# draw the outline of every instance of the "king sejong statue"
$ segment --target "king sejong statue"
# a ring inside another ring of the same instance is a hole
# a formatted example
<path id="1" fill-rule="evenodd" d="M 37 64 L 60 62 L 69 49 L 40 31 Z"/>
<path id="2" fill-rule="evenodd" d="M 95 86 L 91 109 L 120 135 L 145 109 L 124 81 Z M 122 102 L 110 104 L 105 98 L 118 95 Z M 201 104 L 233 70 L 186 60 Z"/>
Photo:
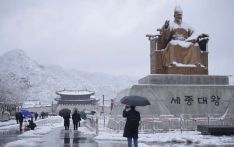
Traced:
<path id="1" fill-rule="evenodd" d="M 174 21 L 172 21 L 166 20 L 166 21 L 161 30 L 162 40 L 163 45 L 164 43 L 165 48 L 162 52 L 163 65 L 168 67 L 172 67 L 177 65 L 178 63 L 183 64 L 190 64 L 195 65 L 198 67 L 203 67 L 201 60 L 201 54 L 199 44 L 197 43 L 198 39 L 197 36 L 194 36 L 194 31 L 191 26 L 183 22 L 182 19 L 183 12 L 181 8 L 182 7 L 176 6 L 174 10 Z"/>

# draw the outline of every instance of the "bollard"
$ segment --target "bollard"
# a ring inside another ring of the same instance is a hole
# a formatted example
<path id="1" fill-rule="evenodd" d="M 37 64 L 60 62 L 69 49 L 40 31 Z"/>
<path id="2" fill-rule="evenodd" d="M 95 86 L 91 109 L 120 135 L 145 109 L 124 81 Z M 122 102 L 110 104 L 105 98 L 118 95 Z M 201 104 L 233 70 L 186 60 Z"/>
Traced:
<path id="1" fill-rule="evenodd" d="M 98 118 L 96 118 L 96 135 L 100 134 L 99 133 L 98 122 Z"/>
<path id="2" fill-rule="evenodd" d="M 210 117 L 208 115 L 208 126 L 209 124 Z"/>
<path id="3" fill-rule="evenodd" d="M 182 134 L 182 117 L 180 117 L 180 128 Z"/>
<path id="4" fill-rule="evenodd" d="M 105 113 L 104 115 L 104 129 L 105 127 Z"/>

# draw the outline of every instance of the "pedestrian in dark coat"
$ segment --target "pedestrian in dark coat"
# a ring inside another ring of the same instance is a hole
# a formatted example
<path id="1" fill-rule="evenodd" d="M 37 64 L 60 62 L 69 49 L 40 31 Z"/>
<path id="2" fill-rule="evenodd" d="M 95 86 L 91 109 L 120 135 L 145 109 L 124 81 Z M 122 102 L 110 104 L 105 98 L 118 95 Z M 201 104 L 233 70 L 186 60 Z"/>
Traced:
<path id="1" fill-rule="evenodd" d="M 36 121 L 38 117 L 38 113 L 36 111 L 35 116 L 35 121 Z"/>
<path id="2" fill-rule="evenodd" d="M 134 142 L 134 147 L 138 147 L 138 130 L 140 118 L 140 114 L 139 112 L 135 110 L 135 106 L 130 106 L 130 109 L 129 106 L 126 106 L 124 110 L 123 111 L 123 117 L 126 117 L 127 119 L 124 129 L 123 137 L 127 137 L 128 141 L 128 147 L 131 147 L 132 143 L 132 138 Z"/>
<path id="3" fill-rule="evenodd" d="M 20 113 L 19 115 L 20 112 L 16 112 L 15 115 L 16 121 L 18 125 L 19 122 L 19 117 Z"/>
<path id="4" fill-rule="evenodd" d="M 72 113 L 72 117 L 74 128 L 74 130 L 77 130 L 78 126 L 78 124 L 81 120 L 80 114 L 79 113 L 77 109 L 75 109 L 73 115 Z"/>
<path id="5" fill-rule="evenodd" d="M 42 111 L 41 114 L 41 118 L 44 119 L 46 115 L 46 113 Z"/>
<path id="6" fill-rule="evenodd" d="M 28 124 L 29 123 L 27 127 L 28 128 L 32 130 L 35 130 L 33 129 L 37 126 L 32 120 L 28 120 Z"/>
<path id="7" fill-rule="evenodd" d="M 20 131 L 22 131 L 23 120 L 24 118 L 22 113 L 20 112 L 18 113 L 19 127 Z"/>
<path id="8" fill-rule="evenodd" d="M 65 130 L 69 130 L 70 122 L 70 115 L 65 115 L 63 116 L 64 120 L 64 124 Z"/>

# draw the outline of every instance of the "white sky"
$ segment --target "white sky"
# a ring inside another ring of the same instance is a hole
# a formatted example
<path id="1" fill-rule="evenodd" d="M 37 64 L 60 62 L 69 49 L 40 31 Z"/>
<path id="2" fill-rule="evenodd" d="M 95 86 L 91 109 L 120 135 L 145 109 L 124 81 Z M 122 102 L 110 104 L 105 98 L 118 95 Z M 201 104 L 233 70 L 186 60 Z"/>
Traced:
<path id="1" fill-rule="evenodd" d="M 198 32 L 208 33 L 210 35 L 209 50 L 209 74 L 217 74 L 234 75 L 234 68 L 230 68 L 234 55 L 234 37 L 231 35 L 234 34 L 234 8 L 234 0 L 136 0 L 41 0 L 0 0 L 0 55 L 9 50 L 19 48 L 24 50 L 29 56 L 37 61 L 41 64 L 57 64 L 67 68 L 74 68 L 80 70 L 92 72 L 101 72 L 118 75 L 125 75 L 144 76 L 150 74 L 149 57 L 149 43 L 145 35 L 157 33 L 156 29 L 162 26 L 166 19 L 173 19 L 173 11 L 175 5 L 181 5 L 184 12 L 183 20 L 191 25 Z"/>

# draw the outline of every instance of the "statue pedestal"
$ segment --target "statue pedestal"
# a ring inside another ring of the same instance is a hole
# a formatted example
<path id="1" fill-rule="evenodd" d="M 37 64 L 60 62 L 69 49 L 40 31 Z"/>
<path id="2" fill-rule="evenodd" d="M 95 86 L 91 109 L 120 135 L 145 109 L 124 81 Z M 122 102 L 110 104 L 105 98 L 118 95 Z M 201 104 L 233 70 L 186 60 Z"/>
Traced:
<path id="1" fill-rule="evenodd" d="M 229 80 L 228 76 L 224 76 L 212 75 L 214 76 L 206 75 L 191 75 L 173 74 L 152 74 L 143 78 L 138 81 L 139 84 L 165 84 L 182 85 L 180 84 L 189 85 L 229 85 Z"/>
<path id="2" fill-rule="evenodd" d="M 108 124 L 108 127 L 114 129 L 123 129 L 125 121 L 122 116 L 124 105 L 119 102 L 121 98 L 128 95 L 136 95 L 145 97 L 149 99 L 151 105 L 143 107 L 136 107 L 136 110 L 140 111 L 142 124 L 139 129 L 146 131 L 167 130 L 175 129 L 196 130 L 197 125 L 205 125 L 209 124 L 214 125 L 218 125 L 223 124 L 234 125 L 234 85 L 229 85 L 229 80 L 228 76 L 195 75 L 164 74 L 152 74 L 143 78 L 138 81 L 139 84 L 134 85 L 118 93 L 116 103 L 111 114 Z M 123 126 L 118 128 L 117 126 Z"/>
<path id="3" fill-rule="evenodd" d="M 126 91 L 124 95 L 137 95 L 141 96 L 146 97 L 150 100 L 151 104 L 150 106 L 142 107 L 138 107 L 142 115 L 149 115 L 153 116 L 166 115 L 180 116 L 182 114 L 188 114 L 192 116 L 201 117 L 207 117 L 207 115 L 217 115 L 222 116 L 226 111 L 228 107 L 229 109 L 228 114 L 234 114 L 234 111 L 230 111 L 232 109 L 234 110 L 234 103 L 230 104 L 234 96 L 234 86 L 229 84 L 229 80 L 227 76 L 220 76 L 198 75 L 173 75 L 161 74 L 162 75 L 153 74 L 145 77 L 139 80 L 139 84 L 134 85 Z"/>

